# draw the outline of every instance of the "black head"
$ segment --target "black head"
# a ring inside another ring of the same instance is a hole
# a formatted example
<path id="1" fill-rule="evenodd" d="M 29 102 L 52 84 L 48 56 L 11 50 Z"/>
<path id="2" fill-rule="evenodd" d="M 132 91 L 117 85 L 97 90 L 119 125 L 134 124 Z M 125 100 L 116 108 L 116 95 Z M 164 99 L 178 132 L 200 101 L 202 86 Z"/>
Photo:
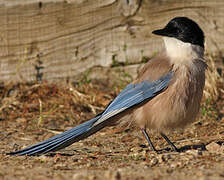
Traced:
<path id="1" fill-rule="evenodd" d="M 184 42 L 187 42 L 196 45 L 198 45 L 204 48 L 204 34 L 202 30 L 197 23 L 190 19 L 186 17 L 176 17 L 170 21 L 165 27 L 165 28 L 153 31 L 152 33 L 158 35 L 172 37 L 176 38 Z"/>

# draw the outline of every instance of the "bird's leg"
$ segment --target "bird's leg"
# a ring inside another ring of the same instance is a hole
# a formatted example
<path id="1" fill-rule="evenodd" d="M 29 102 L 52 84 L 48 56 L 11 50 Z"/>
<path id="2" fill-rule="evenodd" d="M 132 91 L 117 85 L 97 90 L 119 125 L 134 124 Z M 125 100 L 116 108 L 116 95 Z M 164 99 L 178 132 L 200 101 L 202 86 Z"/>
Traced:
<path id="1" fill-rule="evenodd" d="M 141 130 L 145 137 L 150 146 L 153 151 L 158 152 L 155 148 L 150 139 L 145 129 L 143 128 L 141 128 Z"/>
<path id="2" fill-rule="evenodd" d="M 161 135 L 167 142 L 172 148 L 174 151 L 179 152 L 179 150 L 168 138 L 165 134 L 161 133 L 160 132 Z"/>

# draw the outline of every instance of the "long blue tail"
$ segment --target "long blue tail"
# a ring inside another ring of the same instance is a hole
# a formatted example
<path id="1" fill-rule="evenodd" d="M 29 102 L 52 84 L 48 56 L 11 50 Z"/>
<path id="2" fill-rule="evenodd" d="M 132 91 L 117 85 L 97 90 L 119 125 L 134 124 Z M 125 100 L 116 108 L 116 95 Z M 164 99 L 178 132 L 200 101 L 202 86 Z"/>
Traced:
<path id="1" fill-rule="evenodd" d="M 66 147 L 72 144 L 73 143 L 86 138 L 91 135 L 105 127 L 105 123 L 102 123 L 95 126 L 91 126 L 101 117 L 100 115 L 96 117 L 73 128 L 55 136 L 44 141 L 31 146 L 21 150 L 14 152 L 7 153 L 10 155 L 30 155 L 28 156 L 34 155 L 38 155 L 46 153 L 51 151 L 55 151 Z"/>

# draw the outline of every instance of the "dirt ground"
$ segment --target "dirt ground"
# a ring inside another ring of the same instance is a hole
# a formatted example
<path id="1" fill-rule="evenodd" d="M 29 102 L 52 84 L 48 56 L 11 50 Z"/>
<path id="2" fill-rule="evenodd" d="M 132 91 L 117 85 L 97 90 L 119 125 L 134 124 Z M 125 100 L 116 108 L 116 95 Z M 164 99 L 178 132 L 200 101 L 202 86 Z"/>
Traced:
<path id="1" fill-rule="evenodd" d="M 0 86 L 0 94 L 1 98 L 0 109 L 0 179 L 72 179 L 76 180 L 81 179 L 89 180 L 100 179 L 151 179 L 155 180 L 168 179 L 195 179 L 200 180 L 215 179 L 224 179 L 224 84 L 218 83 L 219 96 L 216 101 L 207 99 L 203 101 L 200 113 L 196 121 L 182 132 L 174 132 L 166 135 L 180 148 L 182 152 L 178 153 L 170 151 L 168 144 L 157 134 L 152 132 L 149 133 L 156 148 L 161 150 L 161 154 L 156 154 L 148 149 L 147 143 L 139 129 L 131 126 L 125 129 L 112 127 L 106 128 L 92 136 L 86 139 L 72 145 L 65 149 L 58 152 L 37 157 L 15 156 L 9 156 L 4 153 L 13 151 L 43 140 L 81 123 L 93 117 L 103 109 L 118 93 L 119 89 L 95 82 L 80 84 L 79 85 L 69 84 L 61 86 L 44 82 L 41 84 L 9 84 Z"/>

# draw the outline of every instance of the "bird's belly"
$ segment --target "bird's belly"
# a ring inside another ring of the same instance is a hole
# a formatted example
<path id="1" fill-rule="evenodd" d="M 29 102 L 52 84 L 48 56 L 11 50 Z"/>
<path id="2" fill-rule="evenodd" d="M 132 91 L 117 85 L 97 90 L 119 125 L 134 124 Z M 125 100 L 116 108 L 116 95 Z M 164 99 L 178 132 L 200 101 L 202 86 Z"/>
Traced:
<path id="1" fill-rule="evenodd" d="M 133 116 L 134 120 L 140 127 L 141 128 L 147 128 L 163 132 L 169 130 L 180 128 L 182 128 L 193 121 L 195 118 L 197 114 L 199 109 L 200 101 L 194 104 L 191 104 L 192 107 L 186 107 L 186 104 L 182 102 L 178 102 L 176 101 L 172 103 L 166 102 L 162 102 L 160 103 L 159 97 L 154 99 L 155 103 L 152 101 L 148 102 L 145 106 L 140 107 L 134 111 L 134 115 Z"/>
<path id="2" fill-rule="evenodd" d="M 203 89 L 203 83 L 202 85 L 195 83 L 188 83 L 187 85 L 182 82 L 178 82 L 172 86 L 171 86 L 163 92 L 152 99 L 142 106 L 134 110 L 134 114 L 133 117 L 135 122 L 142 128 L 147 128 L 157 130 L 161 132 L 185 127 L 188 124 L 195 120 L 195 119 L 200 107 L 200 103 L 202 95 Z M 187 87 L 181 87 L 185 85 Z"/>

